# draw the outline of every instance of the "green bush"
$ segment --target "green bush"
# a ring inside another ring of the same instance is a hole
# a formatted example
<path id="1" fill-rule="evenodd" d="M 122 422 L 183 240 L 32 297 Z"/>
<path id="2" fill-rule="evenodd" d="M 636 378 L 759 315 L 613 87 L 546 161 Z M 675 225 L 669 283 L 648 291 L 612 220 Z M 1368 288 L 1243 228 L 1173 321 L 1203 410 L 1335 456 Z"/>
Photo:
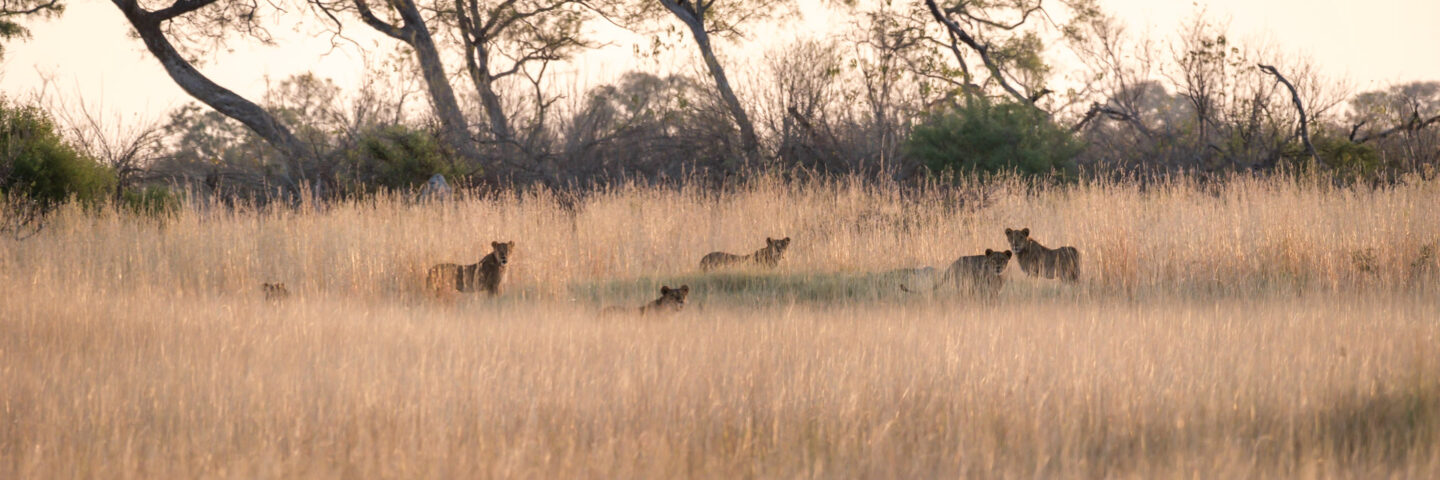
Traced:
<path id="1" fill-rule="evenodd" d="M 148 186 L 140 189 L 128 189 L 123 192 L 121 198 L 121 204 L 127 210 L 135 214 L 153 217 L 163 217 L 172 215 L 180 209 L 180 197 L 164 186 Z"/>
<path id="2" fill-rule="evenodd" d="M 33 106 L 14 105 L 0 97 L 0 192 L 26 196 L 47 207 L 72 197 L 85 201 L 101 199 L 112 189 L 116 180 L 112 170 L 79 152 L 65 142 L 57 132 L 53 121 L 46 112 Z"/>
<path id="3" fill-rule="evenodd" d="M 1370 179 L 1381 170 L 1382 164 L 1381 158 L 1371 145 L 1353 143 L 1346 138 L 1328 135 L 1321 135 L 1313 138 L 1312 142 L 1322 165 L 1328 169 L 1332 175 L 1347 179 Z M 1308 159 L 1303 146 L 1296 142 L 1286 153 L 1296 159 Z"/>
<path id="4" fill-rule="evenodd" d="M 1029 106 L 1010 102 L 993 103 L 977 100 L 969 105 L 932 115 L 913 129 L 905 153 L 937 172 L 946 172 L 991 174 L 1014 171 L 1025 175 L 1072 178 L 1078 170 L 1073 158 L 1082 150 L 1082 144 L 1066 129 L 1056 124 L 1043 112 Z"/>
<path id="5" fill-rule="evenodd" d="M 355 144 L 342 152 L 349 171 L 347 186 L 352 192 L 371 193 L 378 189 L 403 190 L 413 188 L 423 183 L 436 173 L 444 174 L 448 178 L 457 178 L 459 173 L 447 159 L 445 149 L 433 134 L 401 125 L 388 125 L 365 132 Z"/>

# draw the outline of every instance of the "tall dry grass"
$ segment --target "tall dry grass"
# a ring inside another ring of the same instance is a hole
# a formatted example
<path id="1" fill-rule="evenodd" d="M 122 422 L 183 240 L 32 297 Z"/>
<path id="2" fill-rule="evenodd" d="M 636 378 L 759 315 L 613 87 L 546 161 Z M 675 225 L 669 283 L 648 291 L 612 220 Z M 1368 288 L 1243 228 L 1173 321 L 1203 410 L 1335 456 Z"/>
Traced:
<path id="1" fill-rule="evenodd" d="M 1011 181 L 917 194 L 847 182 L 799 185 L 764 182 L 721 195 L 688 189 L 620 188 L 571 203 L 538 193 L 467 199 L 448 205 L 411 205 L 392 199 L 292 210 L 255 211 L 192 207 L 163 222 L 70 207 L 34 238 L 0 243 L 0 478 L 131 477 L 439 477 L 1323 477 L 1440 476 L 1440 330 L 1436 256 L 1440 185 L 1418 181 L 1382 189 L 1346 189 L 1274 179 L 1238 179 L 1217 187 L 1184 182 L 1035 188 Z M 1083 253 L 1079 285 L 1025 278 L 1012 266 L 998 299 L 900 293 L 890 278 L 869 273 L 924 264 L 941 266 L 961 255 L 1004 246 L 1004 227 L 1027 227 L 1047 246 L 1074 245 Z M 477 262 L 493 239 L 518 241 L 505 296 L 435 299 L 419 288 L 423 269 L 436 262 Z M 744 253 L 762 246 L 767 235 L 796 239 L 778 271 L 700 275 L 699 256 L 716 249 Z M 599 317 L 598 306 L 648 301 L 656 285 L 682 282 L 696 287 L 688 311 L 669 318 Z M 282 280 L 296 296 L 276 306 L 262 301 L 259 283 Z"/>

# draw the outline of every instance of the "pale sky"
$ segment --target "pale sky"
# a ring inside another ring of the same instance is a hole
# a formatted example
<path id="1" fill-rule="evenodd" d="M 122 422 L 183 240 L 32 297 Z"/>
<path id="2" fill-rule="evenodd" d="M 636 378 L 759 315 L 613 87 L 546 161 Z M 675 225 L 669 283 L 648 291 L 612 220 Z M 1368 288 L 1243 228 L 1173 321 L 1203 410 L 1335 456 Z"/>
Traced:
<path id="1" fill-rule="evenodd" d="M 1155 0 L 1099 0 L 1105 10 L 1123 21 L 1131 32 L 1163 37 L 1176 29 L 1200 7 L 1206 8 L 1211 18 L 1230 21 L 1230 31 L 1240 42 L 1267 41 L 1286 51 L 1310 57 L 1331 78 L 1348 80 L 1359 92 L 1395 83 L 1419 80 L 1440 80 L 1440 0 L 1212 0 L 1199 2 Z M 190 100 L 137 41 L 128 35 L 128 25 L 110 1 L 71 1 L 64 16 L 54 20 L 26 22 L 34 36 L 28 41 L 8 41 L 0 79 L 0 91 L 11 97 L 24 97 L 40 86 L 42 73 L 54 80 L 52 87 L 68 97 L 80 96 L 116 116 L 155 119 Z M 317 38 L 315 25 L 273 29 L 282 46 L 260 47 L 241 42 L 230 45 L 237 50 L 220 54 L 199 68 L 215 81 L 256 101 L 265 89 L 265 78 L 278 79 L 308 70 L 333 79 L 342 86 L 351 86 L 361 71 L 360 57 L 353 47 L 329 52 L 329 42 Z M 575 63 L 566 74 L 578 78 L 613 77 L 631 68 L 613 59 L 627 57 L 638 37 L 617 35 L 608 53 Z M 346 28 L 363 42 L 379 41 L 358 23 Z M 813 14 L 803 20 L 811 25 L 828 21 Z M 732 61 L 745 58 L 742 53 L 721 51 Z M 653 70 L 653 65 L 635 65 L 640 69 Z M 726 65 L 741 70 L 745 65 Z"/>

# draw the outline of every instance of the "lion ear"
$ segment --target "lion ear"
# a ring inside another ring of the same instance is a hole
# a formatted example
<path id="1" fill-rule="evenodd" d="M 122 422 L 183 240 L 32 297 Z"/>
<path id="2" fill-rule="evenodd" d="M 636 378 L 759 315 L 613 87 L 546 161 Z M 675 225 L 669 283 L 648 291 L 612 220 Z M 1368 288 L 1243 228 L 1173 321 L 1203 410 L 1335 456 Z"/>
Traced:
<path id="1" fill-rule="evenodd" d="M 1030 234 L 1030 230 L 1028 227 L 1023 229 L 1022 228 L 1021 233 L 1022 235 L 1027 236 Z"/>
<path id="2" fill-rule="evenodd" d="M 1005 257 L 1009 258 L 1013 255 L 1012 251 L 1008 250 L 1007 250 L 1003 252 L 1005 256 Z"/>
<path id="3" fill-rule="evenodd" d="M 1007 227 L 1004 232 L 1008 235 L 1012 234 L 1013 233 L 1013 229 Z"/>
<path id="4" fill-rule="evenodd" d="M 678 290 L 680 293 L 689 295 L 688 294 L 689 290 L 690 289 L 688 285 L 682 285 Z"/>
<path id="5" fill-rule="evenodd" d="M 790 237 L 786 236 L 788 237 L 783 238 L 782 241 L 787 243 L 791 240 Z"/>
<path id="6" fill-rule="evenodd" d="M 500 242 L 496 241 L 492 241 L 492 248 L 497 249 L 499 249 L 502 244 Z"/>
<path id="7" fill-rule="evenodd" d="M 986 249 L 985 251 L 985 255 L 991 255 L 995 252 L 991 249 Z"/>

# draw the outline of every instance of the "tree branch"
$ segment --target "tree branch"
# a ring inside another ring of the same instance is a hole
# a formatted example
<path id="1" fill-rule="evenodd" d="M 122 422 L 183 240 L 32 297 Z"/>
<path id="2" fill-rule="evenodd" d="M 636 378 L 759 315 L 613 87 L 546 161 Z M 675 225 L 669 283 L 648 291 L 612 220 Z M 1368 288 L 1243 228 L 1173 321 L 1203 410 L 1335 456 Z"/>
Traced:
<path id="1" fill-rule="evenodd" d="M 475 30 L 477 36 L 483 37 L 495 32 L 503 30 L 511 23 L 516 16 L 507 16 L 500 14 L 504 9 L 513 7 L 517 0 L 506 0 L 489 11 L 490 18 L 485 21 L 484 25 Z M 479 19 L 477 1 L 470 0 L 472 18 L 473 16 L 477 22 Z M 503 18 L 505 18 L 503 25 L 499 24 Z"/>
<path id="2" fill-rule="evenodd" d="M 376 30 L 386 35 L 406 43 L 410 43 L 410 39 L 407 33 L 408 28 L 395 26 L 378 18 L 369 7 L 365 0 L 354 0 L 353 2 L 362 21 Z"/>
<path id="3" fill-rule="evenodd" d="M 161 25 L 163 18 L 141 7 L 136 0 L 111 0 L 122 12 L 136 33 L 176 84 L 192 97 L 206 104 L 216 111 L 240 122 L 279 151 L 297 160 L 308 155 L 303 145 L 285 125 L 264 109 L 245 98 L 217 84 L 194 67 L 175 47 L 165 35 Z M 220 0 L 181 0 L 170 6 L 170 12 L 193 11 Z"/>
<path id="4" fill-rule="evenodd" d="M 966 32 L 943 12 L 933 0 L 924 0 L 933 17 L 945 27 L 952 38 L 965 44 L 977 53 L 989 71 L 991 75 L 1008 94 L 1017 100 L 1038 110 L 1040 109 L 1033 100 L 1012 86 L 1006 78 L 998 65 L 989 53 L 989 46 L 980 44 L 977 40 Z"/>
<path id="5" fill-rule="evenodd" d="M 1257 64 L 1258 68 L 1263 72 L 1273 76 L 1288 89 L 1292 96 L 1292 100 L 1298 111 L 1300 123 L 1300 135 L 1308 153 L 1316 162 L 1319 162 L 1319 158 L 1309 136 L 1308 127 L 1308 119 L 1302 102 L 1293 84 L 1277 71 L 1275 67 L 1263 64 Z"/>
<path id="6" fill-rule="evenodd" d="M 1432 124 L 1440 123 L 1440 114 L 1426 119 L 1422 119 L 1416 110 L 1408 121 L 1386 130 L 1365 135 L 1357 140 L 1353 140 L 1356 144 L 1362 144 L 1370 141 L 1382 139 L 1391 135 L 1404 131 L 1418 131 Z M 1354 127 L 1358 130 L 1359 124 Z M 1353 129 L 1352 131 L 1352 139 L 1353 139 Z"/>
<path id="7" fill-rule="evenodd" d="M 1153 133 L 1138 117 L 1127 112 L 1107 105 L 1103 105 L 1093 102 L 1082 119 L 1070 128 L 1071 132 L 1077 132 L 1081 130 L 1091 121 L 1095 118 L 1102 115 L 1108 118 L 1125 122 L 1147 137 L 1153 137 Z"/>
<path id="8" fill-rule="evenodd" d="M 1036 5 L 1022 12 L 1021 18 L 1013 24 L 1008 25 L 972 15 L 965 11 L 963 3 L 944 11 L 947 13 L 958 13 L 971 20 L 994 28 L 1006 30 L 1012 30 L 1022 25 L 1027 21 L 1029 16 L 1035 12 L 1043 10 L 1043 2 L 1037 2 Z"/>
<path id="9" fill-rule="evenodd" d="M 178 0 L 169 7 L 151 12 L 148 14 L 155 22 L 162 22 L 173 18 L 199 9 L 214 3 L 214 0 Z"/>
<path id="10" fill-rule="evenodd" d="M 23 10 L 10 10 L 9 2 L 0 7 L 0 16 L 20 16 L 33 14 L 45 10 L 49 10 L 54 11 L 63 8 L 63 5 L 59 5 L 61 0 L 51 0 L 51 1 L 37 5 L 31 8 Z"/>
<path id="11" fill-rule="evenodd" d="M 1366 120 L 1362 120 L 1353 125 L 1348 136 L 1348 140 L 1352 142 L 1356 142 L 1356 136 L 1359 129 L 1368 122 Z"/>

